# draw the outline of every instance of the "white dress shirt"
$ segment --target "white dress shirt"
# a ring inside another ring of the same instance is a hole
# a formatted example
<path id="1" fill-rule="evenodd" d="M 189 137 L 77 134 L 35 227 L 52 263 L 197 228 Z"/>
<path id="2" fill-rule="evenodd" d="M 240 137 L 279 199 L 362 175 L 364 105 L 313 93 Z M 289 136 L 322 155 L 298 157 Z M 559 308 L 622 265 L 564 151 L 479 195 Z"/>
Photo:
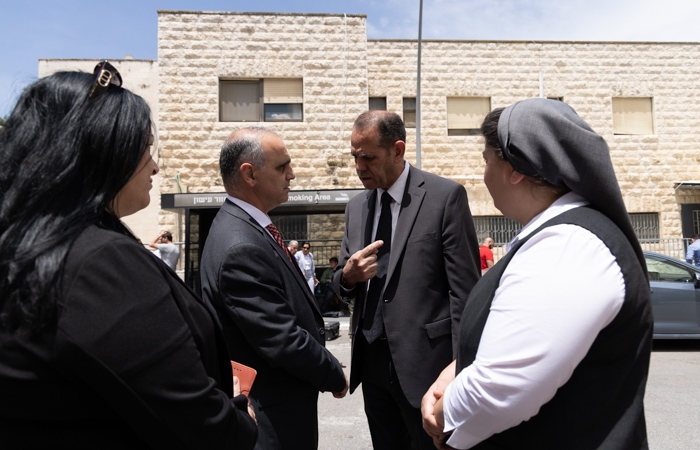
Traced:
<path id="1" fill-rule="evenodd" d="M 256 207 L 238 198 L 228 195 L 227 199 L 238 206 L 251 216 L 259 225 L 263 227 L 268 234 L 274 239 L 275 239 L 266 227 L 272 222 L 268 215 L 264 213 Z"/>
<path id="2" fill-rule="evenodd" d="M 504 272 L 496 291 L 473 364 L 462 370 L 446 390 L 444 397 L 445 432 L 453 432 L 447 443 L 454 448 L 467 449 L 495 434 L 513 427 L 537 414 L 541 406 L 553 398 L 558 388 L 567 382 L 575 368 L 585 356 L 600 331 L 612 321 L 621 309 L 626 294 L 621 270 L 612 254 L 599 238 L 587 230 L 575 225 L 566 224 L 549 227 L 534 236 L 521 247 Z M 514 242 L 527 236 L 544 223 L 568 210 L 588 204 L 583 198 L 574 193 L 567 193 L 523 227 Z"/>
<path id="3" fill-rule="evenodd" d="M 404 168 L 401 174 L 395 182 L 386 191 L 392 197 L 393 201 L 390 206 L 392 214 L 392 244 L 394 237 L 402 202 L 409 171 L 409 164 L 404 161 Z M 381 202 L 381 198 L 385 190 L 377 187 L 377 194 L 375 204 L 372 237 L 374 242 L 377 230 L 382 207 Z"/>

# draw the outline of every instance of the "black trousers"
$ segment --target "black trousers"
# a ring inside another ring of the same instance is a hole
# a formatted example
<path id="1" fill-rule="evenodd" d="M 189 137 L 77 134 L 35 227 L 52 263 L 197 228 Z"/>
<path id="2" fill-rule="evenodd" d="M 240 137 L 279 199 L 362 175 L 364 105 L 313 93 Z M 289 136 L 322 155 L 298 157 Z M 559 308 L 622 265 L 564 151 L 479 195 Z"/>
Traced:
<path id="1" fill-rule="evenodd" d="M 360 351 L 362 389 L 365 407 L 365 411 L 368 421 L 374 450 L 435 450 L 432 440 L 422 428 L 422 420 L 420 409 L 410 405 L 403 392 L 394 368 L 387 340 L 383 337 L 368 345 L 366 340 L 360 328 L 356 334 L 356 350 Z"/>
<path id="2" fill-rule="evenodd" d="M 256 400 L 251 398 L 256 414 L 258 426 L 258 439 L 254 450 L 317 450 L 319 437 L 318 432 L 318 394 L 296 399 L 292 402 L 284 402 L 279 404 L 262 407 Z"/>

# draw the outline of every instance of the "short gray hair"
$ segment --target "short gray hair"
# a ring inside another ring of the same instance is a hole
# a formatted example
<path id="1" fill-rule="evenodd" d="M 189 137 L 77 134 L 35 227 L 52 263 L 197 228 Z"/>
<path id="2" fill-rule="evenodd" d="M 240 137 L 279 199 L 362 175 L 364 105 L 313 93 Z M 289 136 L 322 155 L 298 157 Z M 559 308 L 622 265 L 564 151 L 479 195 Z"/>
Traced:
<path id="1" fill-rule="evenodd" d="M 219 163 L 222 179 L 225 187 L 236 187 L 240 182 L 240 165 L 244 163 L 248 163 L 260 168 L 264 167 L 265 161 L 265 154 L 261 142 L 262 138 L 267 135 L 279 136 L 271 130 L 261 127 L 248 127 L 236 131 L 233 137 L 226 140 L 223 145 L 221 150 Z"/>

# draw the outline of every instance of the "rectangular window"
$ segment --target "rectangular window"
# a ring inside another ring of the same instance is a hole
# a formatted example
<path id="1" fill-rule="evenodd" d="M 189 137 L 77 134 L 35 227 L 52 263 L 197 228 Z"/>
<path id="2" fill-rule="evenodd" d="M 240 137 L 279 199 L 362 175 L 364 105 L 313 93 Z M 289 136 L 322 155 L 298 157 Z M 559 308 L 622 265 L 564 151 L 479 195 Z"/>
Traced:
<path id="1" fill-rule="evenodd" d="M 411 98 L 405 97 L 403 99 L 403 118 L 405 127 L 410 128 L 416 128 L 416 98 L 412 97 Z"/>
<path id="2" fill-rule="evenodd" d="M 487 237 L 491 237 L 497 245 L 502 245 L 508 243 L 515 237 L 522 227 L 519 223 L 511 219 L 501 216 L 474 216 L 473 220 L 479 244 Z"/>
<path id="3" fill-rule="evenodd" d="M 485 117 L 491 111 L 490 101 L 490 97 L 447 97 L 447 110 L 448 136 L 453 136 L 476 135 L 480 134 L 480 127 Z"/>
<path id="4" fill-rule="evenodd" d="M 491 237 L 497 245 L 507 244 L 515 237 L 522 227 L 518 222 L 503 216 L 474 216 L 473 220 L 478 240 L 482 242 L 484 238 Z M 659 221 L 659 217 L 658 213 L 630 213 L 629 216 L 636 235 L 640 242 L 658 242 L 660 238 Z"/>
<path id="5" fill-rule="evenodd" d="M 386 97 L 369 97 L 368 100 L 368 109 L 371 110 L 385 110 L 387 109 L 386 104 Z"/>
<path id="6" fill-rule="evenodd" d="M 286 79 L 276 79 L 272 78 L 257 80 L 220 80 L 220 122 L 303 121 L 303 82 L 302 78 Z"/>
<path id="7" fill-rule="evenodd" d="M 659 221 L 659 217 L 658 213 L 630 213 L 629 216 L 633 226 L 636 235 L 640 242 L 656 242 L 660 239 Z"/>
<path id="8" fill-rule="evenodd" d="M 618 97 L 612 99 L 613 117 L 613 126 L 615 135 L 647 135 L 654 134 L 652 108 L 652 99 L 648 97 Z"/>
<path id="9" fill-rule="evenodd" d="M 220 122 L 259 122 L 261 115 L 261 102 L 260 81 L 222 81 L 220 83 Z"/>
<path id="10" fill-rule="evenodd" d="M 308 229 L 307 225 L 308 219 L 306 215 L 281 215 L 272 217 L 273 222 L 280 232 L 286 241 L 292 240 L 296 240 L 300 242 L 308 239 Z"/>

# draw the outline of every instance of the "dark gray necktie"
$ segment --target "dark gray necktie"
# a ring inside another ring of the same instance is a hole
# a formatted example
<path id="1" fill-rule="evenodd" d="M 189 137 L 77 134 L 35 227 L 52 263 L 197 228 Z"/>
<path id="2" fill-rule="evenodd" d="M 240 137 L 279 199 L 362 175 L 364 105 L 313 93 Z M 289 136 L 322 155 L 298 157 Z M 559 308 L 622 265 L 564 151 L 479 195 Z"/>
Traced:
<path id="1" fill-rule="evenodd" d="M 379 305 L 380 295 L 385 284 L 389 261 L 391 244 L 392 230 L 391 196 L 386 191 L 382 194 L 381 203 L 382 207 L 377 228 L 375 239 L 384 241 L 384 243 L 378 250 L 377 257 L 378 267 L 376 276 L 370 280 L 369 288 L 367 293 L 363 325 L 363 332 L 368 342 L 371 343 L 379 337 L 383 332 L 383 324 L 382 311 Z"/>

